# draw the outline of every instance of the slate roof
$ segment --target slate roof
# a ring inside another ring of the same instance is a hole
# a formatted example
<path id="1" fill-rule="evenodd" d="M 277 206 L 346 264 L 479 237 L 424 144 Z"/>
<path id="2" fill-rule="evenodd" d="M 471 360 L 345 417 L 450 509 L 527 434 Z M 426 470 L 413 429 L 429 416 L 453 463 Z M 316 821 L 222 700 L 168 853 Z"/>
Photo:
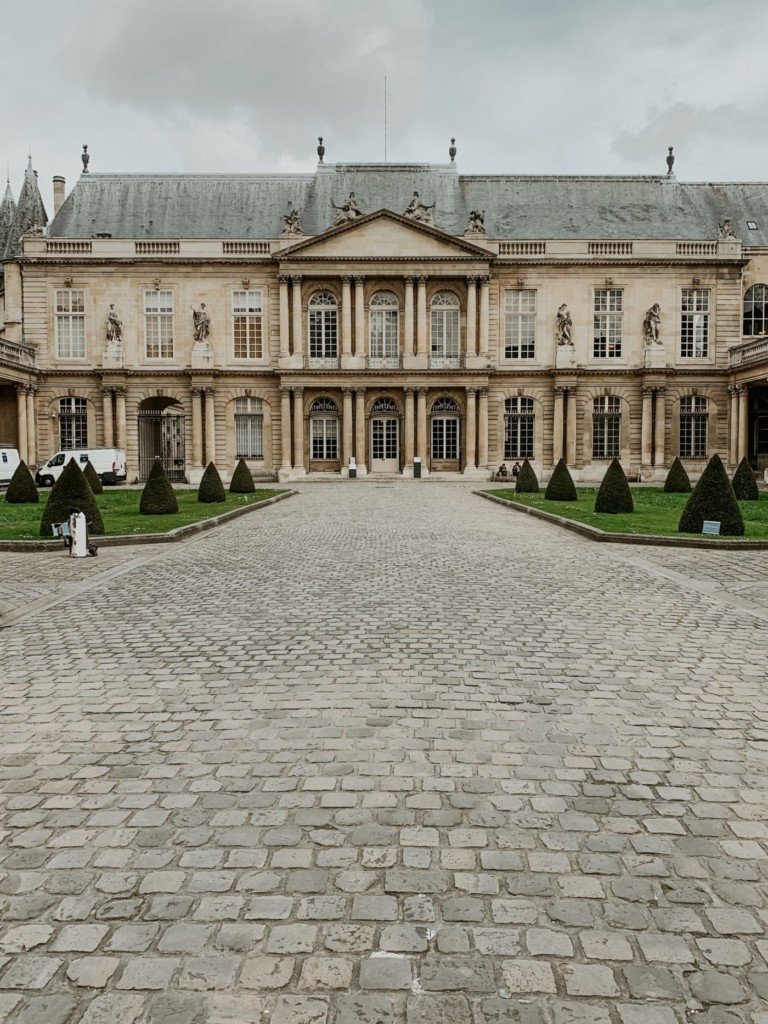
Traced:
<path id="1" fill-rule="evenodd" d="M 32 166 L 32 161 L 30 157 L 13 220 L 6 239 L 3 252 L 6 258 L 19 255 L 21 251 L 20 237 L 34 226 L 44 227 L 48 221 L 47 215 L 38 186 L 37 175 Z"/>
<path id="2" fill-rule="evenodd" d="M 306 234 L 318 235 L 330 227 L 334 218 L 331 200 L 341 205 L 353 190 L 363 213 L 384 208 L 403 213 L 416 189 L 425 205 L 435 203 L 434 225 L 452 235 L 462 235 L 471 209 L 483 210 L 489 238 L 518 239 L 715 239 L 719 223 L 727 217 L 745 244 L 768 245 L 768 183 L 683 183 L 663 176 L 611 177 L 459 175 L 455 165 L 337 164 L 319 166 L 314 174 L 88 174 L 81 177 L 49 227 L 50 236 L 79 238 L 105 233 L 124 238 L 277 238 L 284 214 L 296 207 Z M 747 221 L 757 222 L 758 230 L 749 230 Z"/>
<path id="3" fill-rule="evenodd" d="M 10 185 L 8 182 L 4 196 L 0 205 L 0 257 L 4 253 L 6 245 L 16 213 L 16 206 Z"/>

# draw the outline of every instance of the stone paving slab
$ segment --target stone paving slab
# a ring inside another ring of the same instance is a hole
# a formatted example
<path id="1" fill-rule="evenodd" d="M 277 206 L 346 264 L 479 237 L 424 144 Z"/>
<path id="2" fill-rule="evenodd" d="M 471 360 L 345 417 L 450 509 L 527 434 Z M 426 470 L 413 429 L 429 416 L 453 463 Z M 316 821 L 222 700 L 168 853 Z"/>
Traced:
<path id="1" fill-rule="evenodd" d="M 2 601 L 17 617 L 0 635 L 4 679 L 0 694 L 0 1020 L 18 1024 L 315 1024 L 768 1024 L 768 702 L 765 685 L 768 555 L 623 547 L 616 552 L 483 501 L 462 484 L 306 485 L 292 501 L 180 546 L 137 554 L 119 548 L 82 562 L 45 555 L 3 555 Z"/>

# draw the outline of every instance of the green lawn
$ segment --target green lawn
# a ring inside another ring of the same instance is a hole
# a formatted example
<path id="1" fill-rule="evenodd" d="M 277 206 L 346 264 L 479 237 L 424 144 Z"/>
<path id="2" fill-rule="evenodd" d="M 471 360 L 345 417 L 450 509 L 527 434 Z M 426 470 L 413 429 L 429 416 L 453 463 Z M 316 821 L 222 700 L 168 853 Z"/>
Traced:
<path id="1" fill-rule="evenodd" d="M 105 526 L 105 535 L 131 535 L 166 532 L 179 527 L 217 516 L 227 511 L 270 498 L 281 492 L 276 489 L 258 489 L 252 494 L 227 494 L 225 504 L 201 504 L 196 501 L 197 489 L 176 491 L 179 510 L 177 514 L 157 516 L 139 514 L 140 489 L 106 489 L 97 499 L 102 510 Z M 14 505 L 6 502 L 0 496 L 0 539 L 30 539 L 39 540 L 39 525 L 49 491 L 40 491 L 41 502 L 37 505 Z"/>
<path id="2" fill-rule="evenodd" d="M 512 489 L 494 490 L 487 492 L 498 497 L 524 504 L 610 532 L 634 534 L 682 536 L 676 532 L 679 518 L 688 496 L 683 494 L 668 494 L 658 488 L 631 488 L 635 509 L 633 514 L 598 514 L 594 512 L 596 488 L 579 488 L 577 502 L 545 501 L 543 488 L 539 494 L 518 494 Z M 768 539 L 768 492 L 761 492 L 759 501 L 743 501 L 739 503 L 745 523 L 745 537 L 752 539 Z"/>

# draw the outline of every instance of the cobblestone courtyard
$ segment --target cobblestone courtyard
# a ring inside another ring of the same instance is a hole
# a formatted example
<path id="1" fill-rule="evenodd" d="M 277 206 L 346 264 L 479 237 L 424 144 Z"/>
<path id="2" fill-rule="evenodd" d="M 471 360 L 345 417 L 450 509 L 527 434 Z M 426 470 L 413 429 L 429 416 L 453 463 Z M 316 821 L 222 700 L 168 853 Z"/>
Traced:
<path id="1" fill-rule="evenodd" d="M 599 545 L 485 502 L 464 484 L 367 482 L 305 485 L 298 496 L 181 546 L 103 549 L 98 560 L 69 561 L 61 552 L 1 556 L 2 666 L 0 761 L 0 1020 L 31 1024 L 688 1024 L 768 1024 L 768 700 L 766 696 L 768 555 Z"/>

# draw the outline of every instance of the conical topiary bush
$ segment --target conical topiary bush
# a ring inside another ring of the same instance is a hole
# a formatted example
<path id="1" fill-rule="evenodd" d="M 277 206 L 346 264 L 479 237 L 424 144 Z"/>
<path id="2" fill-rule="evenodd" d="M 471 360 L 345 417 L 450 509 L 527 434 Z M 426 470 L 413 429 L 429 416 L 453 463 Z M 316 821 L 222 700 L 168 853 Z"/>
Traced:
<path id="1" fill-rule="evenodd" d="M 39 504 L 39 495 L 32 474 L 23 459 L 17 467 L 12 476 L 5 494 L 5 501 L 12 504 Z"/>
<path id="2" fill-rule="evenodd" d="M 213 462 L 210 462 L 205 470 L 199 486 L 197 501 L 203 503 L 222 503 L 226 501 L 226 494 L 219 474 Z"/>
<path id="3" fill-rule="evenodd" d="M 161 461 L 157 459 L 153 465 L 142 492 L 139 509 L 141 515 L 164 515 L 178 513 L 178 504 L 175 492 L 167 476 Z"/>
<path id="4" fill-rule="evenodd" d="M 96 534 L 103 534 L 105 530 L 100 508 L 95 497 L 76 460 L 70 459 L 51 490 L 40 524 L 40 536 L 51 537 L 51 524 L 65 521 L 74 507 L 85 514 L 89 532 Z"/>
<path id="5" fill-rule="evenodd" d="M 690 493 L 692 488 L 688 475 L 679 457 L 675 457 L 667 475 L 664 486 L 664 492 L 669 493 Z"/>
<path id="6" fill-rule="evenodd" d="M 255 492 L 255 485 L 250 470 L 242 457 L 238 463 L 232 477 L 230 484 L 230 493 L 235 493 L 246 494 Z"/>
<path id="7" fill-rule="evenodd" d="M 605 474 L 597 494 L 595 504 L 595 512 L 613 514 L 630 513 L 634 511 L 633 499 L 626 476 L 618 459 L 614 457 Z"/>
<path id="8" fill-rule="evenodd" d="M 679 521 L 678 532 L 700 534 L 705 520 L 721 522 L 720 535 L 740 536 L 744 534 L 744 524 L 737 500 L 720 457 L 716 453 L 710 460 L 687 502 Z"/>
<path id="9" fill-rule="evenodd" d="M 575 485 L 566 464 L 562 457 L 557 464 L 547 485 L 545 496 L 545 500 L 564 501 L 576 501 L 578 497 Z"/>
<path id="10" fill-rule="evenodd" d="M 515 492 L 520 493 L 538 493 L 540 489 L 538 480 L 532 466 L 527 458 L 524 461 L 516 480 Z"/>
<path id="11" fill-rule="evenodd" d="M 746 455 L 739 464 L 732 479 L 732 486 L 737 500 L 756 501 L 760 499 L 759 490 L 752 470 Z"/>
<path id="12" fill-rule="evenodd" d="M 103 490 L 103 486 L 100 477 L 96 472 L 90 460 L 87 460 L 83 473 L 94 495 L 102 494 Z"/>

